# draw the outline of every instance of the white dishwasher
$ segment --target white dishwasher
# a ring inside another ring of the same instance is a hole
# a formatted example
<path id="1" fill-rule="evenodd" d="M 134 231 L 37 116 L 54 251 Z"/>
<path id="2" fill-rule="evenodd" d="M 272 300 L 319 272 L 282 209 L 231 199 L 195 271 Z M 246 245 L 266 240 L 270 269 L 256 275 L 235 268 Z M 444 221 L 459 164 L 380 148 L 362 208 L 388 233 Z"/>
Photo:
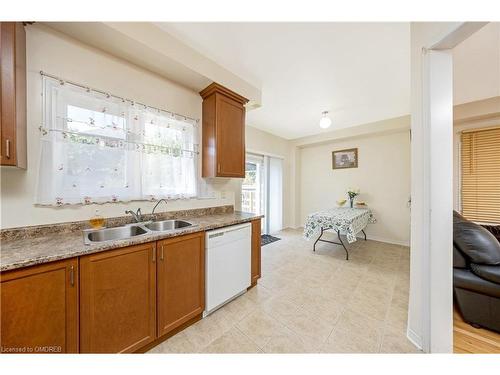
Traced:
<path id="1" fill-rule="evenodd" d="M 245 292 L 251 283 L 251 223 L 245 223 L 206 232 L 205 248 L 206 272 L 206 287 L 205 291 L 206 297 L 206 304 L 203 316 L 206 316 L 239 295 Z"/>

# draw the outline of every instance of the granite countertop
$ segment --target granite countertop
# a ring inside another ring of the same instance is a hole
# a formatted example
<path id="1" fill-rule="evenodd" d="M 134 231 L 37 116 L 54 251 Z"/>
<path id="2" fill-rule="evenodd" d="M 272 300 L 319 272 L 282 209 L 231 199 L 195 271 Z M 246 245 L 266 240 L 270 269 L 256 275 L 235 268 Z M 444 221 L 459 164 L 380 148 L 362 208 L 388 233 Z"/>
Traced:
<path id="1" fill-rule="evenodd" d="M 82 231 L 78 230 L 60 233 L 56 232 L 30 236 L 23 238 L 8 238 L 1 241 L 0 262 L 0 271 L 6 271 L 25 267 L 99 252 L 163 239 L 196 232 L 204 231 L 247 222 L 264 216 L 249 213 L 234 211 L 236 212 L 209 214 L 192 217 L 182 217 L 182 219 L 191 222 L 193 226 L 165 232 L 153 232 L 122 240 L 116 240 L 88 245 L 84 244 Z"/>

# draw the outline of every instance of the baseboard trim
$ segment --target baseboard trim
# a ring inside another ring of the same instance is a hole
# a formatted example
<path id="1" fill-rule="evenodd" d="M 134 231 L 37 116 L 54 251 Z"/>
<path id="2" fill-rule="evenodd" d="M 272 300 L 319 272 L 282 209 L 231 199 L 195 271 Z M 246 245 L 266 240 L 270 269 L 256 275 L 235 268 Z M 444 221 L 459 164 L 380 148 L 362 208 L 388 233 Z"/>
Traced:
<path id="1" fill-rule="evenodd" d="M 367 239 L 376 241 L 381 242 L 392 244 L 409 247 L 409 241 L 401 241 L 384 238 L 367 234 Z M 358 233 L 357 238 L 362 239 L 364 239 L 364 237 L 362 234 L 361 237 Z"/>
<path id="2" fill-rule="evenodd" d="M 407 330 L 407 338 L 420 350 L 422 350 L 422 341 L 421 337 L 408 327 Z"/>
<path id="3" fill-rule="evenodd" d="M 280 231 L 293 230 L 299 230 L 299 229 L 303 230 L 303 227 L 298 226 L 300 227 L 298 227 L 288 226 L 283 228 L 279 231 L 278 231 L 274 233 L 279 233 Z"/>
<path id="4" fill-rule="evenodd" d="M 402 241 L 384 238 L 378 236 L 374 236 L 370 234 L 371 235 L 367 235 L 367 239 L 376 241 L 381 242 L 403 246 L 408 247 L 410 246 L 409 240 L 407 241 Z M 281 230 L 286 230 L 288 229 L 291 230 L 302 230 L 305 228 L 302 226 L 298 226 L 296 227 L 292 226 L 289 226 Z M 357 238 L 362 239 L 364 239 L 364 236 L 360 233 L 358 233 Z"/>

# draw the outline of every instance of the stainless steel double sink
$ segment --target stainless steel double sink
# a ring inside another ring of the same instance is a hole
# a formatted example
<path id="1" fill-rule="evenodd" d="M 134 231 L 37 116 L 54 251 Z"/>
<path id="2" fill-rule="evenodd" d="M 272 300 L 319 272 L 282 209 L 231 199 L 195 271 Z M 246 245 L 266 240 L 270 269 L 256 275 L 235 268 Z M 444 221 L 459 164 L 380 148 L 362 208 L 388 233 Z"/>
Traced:
<path id="1" fill-rule="evenodd" d="M 162 221 L 153 221 L 129 224 L 123 226 L 110 228 L 92 229 L 84 230 L 83 232 L 85 244 L 89 244 L 115 240 L 120 240 L 132 238 L 147 234 L 172 231 L 177 229 L 194 226 L 192 223 L 181 220 L 164 220 Z"/>

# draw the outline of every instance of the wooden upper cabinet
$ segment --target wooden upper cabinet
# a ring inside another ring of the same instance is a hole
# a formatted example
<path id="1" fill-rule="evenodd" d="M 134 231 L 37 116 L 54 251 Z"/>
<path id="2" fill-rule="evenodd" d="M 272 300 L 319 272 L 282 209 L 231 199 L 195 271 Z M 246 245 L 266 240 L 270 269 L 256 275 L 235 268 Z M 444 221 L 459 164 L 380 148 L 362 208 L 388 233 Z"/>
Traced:
<path id="1" fill-rule="evenodd" d="M 20 352 L 25 353 L 78 353 L 78 260 L 77 258 L 11 271 L 0 273 L 1 314 L 0 345 L 4 353 Z"/>
<path id="2" fill-rule="evenodd" d="M 245 177 L 245 105 L 249 100 L 216 83 L 213 83 L 199 93 L 203 97 L 202 120 L 202 177 Z"/>
<path id="3" fill-rule="evenodd" d="M 251 260 L 251 281 L 252 285 L 256 285 L 258 280 L 261 276 L 261 219 L 251 221 L 252 227 L 252 232 L 251 247 L 252 251 Z"/>
<path id="4" fill-rule="evenodd" d="M 80 353 L 127 353 L 134 352 L 152 341 L 156 338 L 156 257 L 155 244 L 148 243 L 84 256 L 80 258 Z"/>
<path id="5" fill-rule="evenodd" d="M 26 147 L 26 39 L 24 25 L 20 22 L 0 22 L 0 140 L 0 164 L 6 166 L 13 166 L 21 168 L 26 168 L 27 164 Z"/>
<path id="6" fill-rule="evenodd" d="M 204 311 L 205 303 L 205 263 L 204 232 L 201 232 L 164 240 L 157 243 L 157 282 L 158 298 L 157 302 L 158 318 L 158 336 L 162 336 L 198 316 Z"/>

